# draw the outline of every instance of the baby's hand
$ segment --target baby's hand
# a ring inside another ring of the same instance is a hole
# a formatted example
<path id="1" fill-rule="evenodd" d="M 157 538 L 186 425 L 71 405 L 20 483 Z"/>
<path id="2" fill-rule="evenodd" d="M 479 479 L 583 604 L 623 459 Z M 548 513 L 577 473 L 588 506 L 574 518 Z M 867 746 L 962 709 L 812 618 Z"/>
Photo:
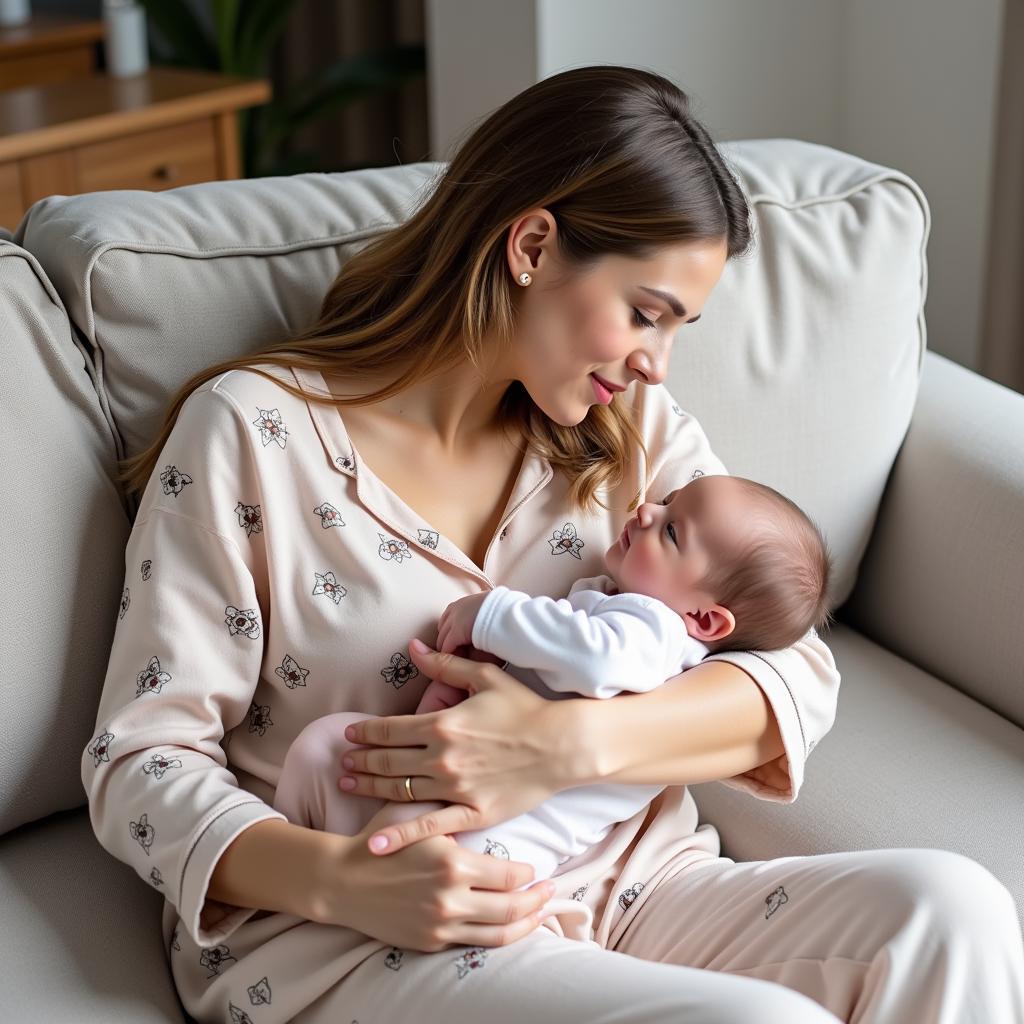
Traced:
<path id="1" fill-rule="evenodd" d="M 487 596 L 487 592 L 468 596 L 450 603 L 440 617 L 438 631 L 437 650 L 443 653 L 449 653 L 464 645 L 471 645 L 473 628 L 479 610 Z"/>

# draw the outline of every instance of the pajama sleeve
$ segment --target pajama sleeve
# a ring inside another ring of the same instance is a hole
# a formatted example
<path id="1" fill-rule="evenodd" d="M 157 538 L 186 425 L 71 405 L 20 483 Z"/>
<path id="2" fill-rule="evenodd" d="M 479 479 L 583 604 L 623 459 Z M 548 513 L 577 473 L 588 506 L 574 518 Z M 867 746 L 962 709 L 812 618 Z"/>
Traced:
<path id="1" fill-rule="evenodd" d="M 749 674 L 762 690 L 776 716 L 785 751 L 775 760 L 721 782 L 765 800 L 786 803 L 795 801 L 802 783 L 806 758 L 834 724 L 840 677 L 830 650 L 813 629 L 792 647 L 774 651 L 722 651 L 703 659 L 730 662 Z M 708 440 L 697 420 L 679 406 L 663 384 L 639 389 L 640 422 L 651 465 L 645 500 L 662 501 L 670 492 L 701 475 L 724 475 L 728 471 L 711 450 Z"/>
<path id="2" fill-rule="evenodd" d="M 257 581 L 266 580 L 257 484 L 246 420 L 232 399 L 222 391 L 204 390 L 188 395 L 147 486 L 126 547 L 124 586 L 94 731 L 80 762 L 94 832 L 106 851 L 127 864 L 176 907 L 192 940 L 205 947 L 222 942 L 258 908 L 237 908 L 206 897 L 212 871 L 224 850 L 245 828 L 261 820 L 286 817 L 240 786 L 227 765 L 223 739 L 249 712 L 262 663 L 265 617 Z"/>
<path id="3" fill-rule="evenodd" d="M 474 646 L 537 672 L 542 681 L 552 690 L 600 698 L 611 697 L 623 691 L 648 692 L 676 673 L 685 653 L 689 653 L 693 665 L 708 650 L 689 637 L 678 615 L 661 602 L 638 594 L 605 595 L 591 590 L 575 591 L 568 599 L 534 596 L 498 585 L 488 593 L 477 614 L 471 639 Z"/>

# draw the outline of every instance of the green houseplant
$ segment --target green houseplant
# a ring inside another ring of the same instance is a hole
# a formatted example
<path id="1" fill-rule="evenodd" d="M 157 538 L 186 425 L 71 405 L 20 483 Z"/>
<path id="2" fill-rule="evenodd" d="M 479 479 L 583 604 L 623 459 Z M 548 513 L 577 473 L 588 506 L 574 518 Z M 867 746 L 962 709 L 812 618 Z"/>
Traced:
<path id="1" fill-rule="evenodd" d="M 238 113 L 243 167 L 246 178 L 317 170 L 315 153 L 286 154 L 286 141 L 300 126 L 329 115 L 361 96 L 392 90 L 425 73 L 425 48 L 420 46 L 399 46 L 336 60 L 315 70 L 264 105 Z M 286 28 L 289 17 L 304 0 L 199 0 L 205 6 L 198 11 L 190 0 L 141 0 L 153 30 L 166 52 L 161 63 L 219 71 L 245 77 L 265 76 L 273 48 Z M 211 15 L 207 20 L 201 16 L 203 9 Z"/>

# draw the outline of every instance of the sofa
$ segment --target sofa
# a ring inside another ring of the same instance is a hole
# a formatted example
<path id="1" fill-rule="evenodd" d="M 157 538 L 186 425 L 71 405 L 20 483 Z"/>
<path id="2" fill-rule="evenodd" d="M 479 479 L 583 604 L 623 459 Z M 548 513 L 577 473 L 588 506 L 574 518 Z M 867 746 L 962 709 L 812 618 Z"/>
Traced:
<path id="1" fill-rule="evenodd" d="M 667 385 L 678 403 L 696 414 L 729 471 L 767 482 L 803 505 L 825 532 L 834 558 L 835 623 L 825 634 L 843 677 L 835 726 L 809 758 L 804 786 L 795 804 L 764 802 L 711 781 L 693 789 L 702 818 L 718 826 L 726 855 L 742 860 L 875 847 L 941 847 L 975 858 L 1007 886 L 1024 910 L 1024 397 L 927 350 L 924 315 L 930 210 L 920 187 L 906 174 L 834 149 L 792 138 L 723 142 L 721 149 L 752 204 L 756 245 L 748 256 L 729 263 L 699 322 L 677 336 Z M 154 435 L 170 393 L 196 370 L 297 331 L 316 314 L 323 292 L 349 256 L 409 215 L 446 164 L 425 162 L 337 173 L 206 183 L 162 192 L 118 191 L 43 198 L 0 240 L 0 321 L 5 352 L 0 368 L 6 470 L 1 476 L 4 657 L 0 675 L 0 950 L 3 1020 L 149 1024 L 187 1021 L 172 986 L 159 921 L 163 898 L 151 882 L 108 854 L 94 837 L 80 777 L 80 756 L 90 740 L 122 593 L 125 545 L 135 511 L 112 481 L 116 458 L 137 452 Z"/>

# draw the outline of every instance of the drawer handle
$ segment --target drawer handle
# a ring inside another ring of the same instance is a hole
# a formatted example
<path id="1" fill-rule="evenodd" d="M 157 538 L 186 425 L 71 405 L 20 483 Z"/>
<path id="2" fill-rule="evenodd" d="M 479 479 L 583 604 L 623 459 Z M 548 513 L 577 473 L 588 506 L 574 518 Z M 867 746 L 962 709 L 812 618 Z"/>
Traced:
<path id="1" fill-rule="evenodd" d="M 156 168 L 153 176 L 162 181 L 171 181 L 180 176 L 180 171 L 178 166 L 165 164 Z"/>

